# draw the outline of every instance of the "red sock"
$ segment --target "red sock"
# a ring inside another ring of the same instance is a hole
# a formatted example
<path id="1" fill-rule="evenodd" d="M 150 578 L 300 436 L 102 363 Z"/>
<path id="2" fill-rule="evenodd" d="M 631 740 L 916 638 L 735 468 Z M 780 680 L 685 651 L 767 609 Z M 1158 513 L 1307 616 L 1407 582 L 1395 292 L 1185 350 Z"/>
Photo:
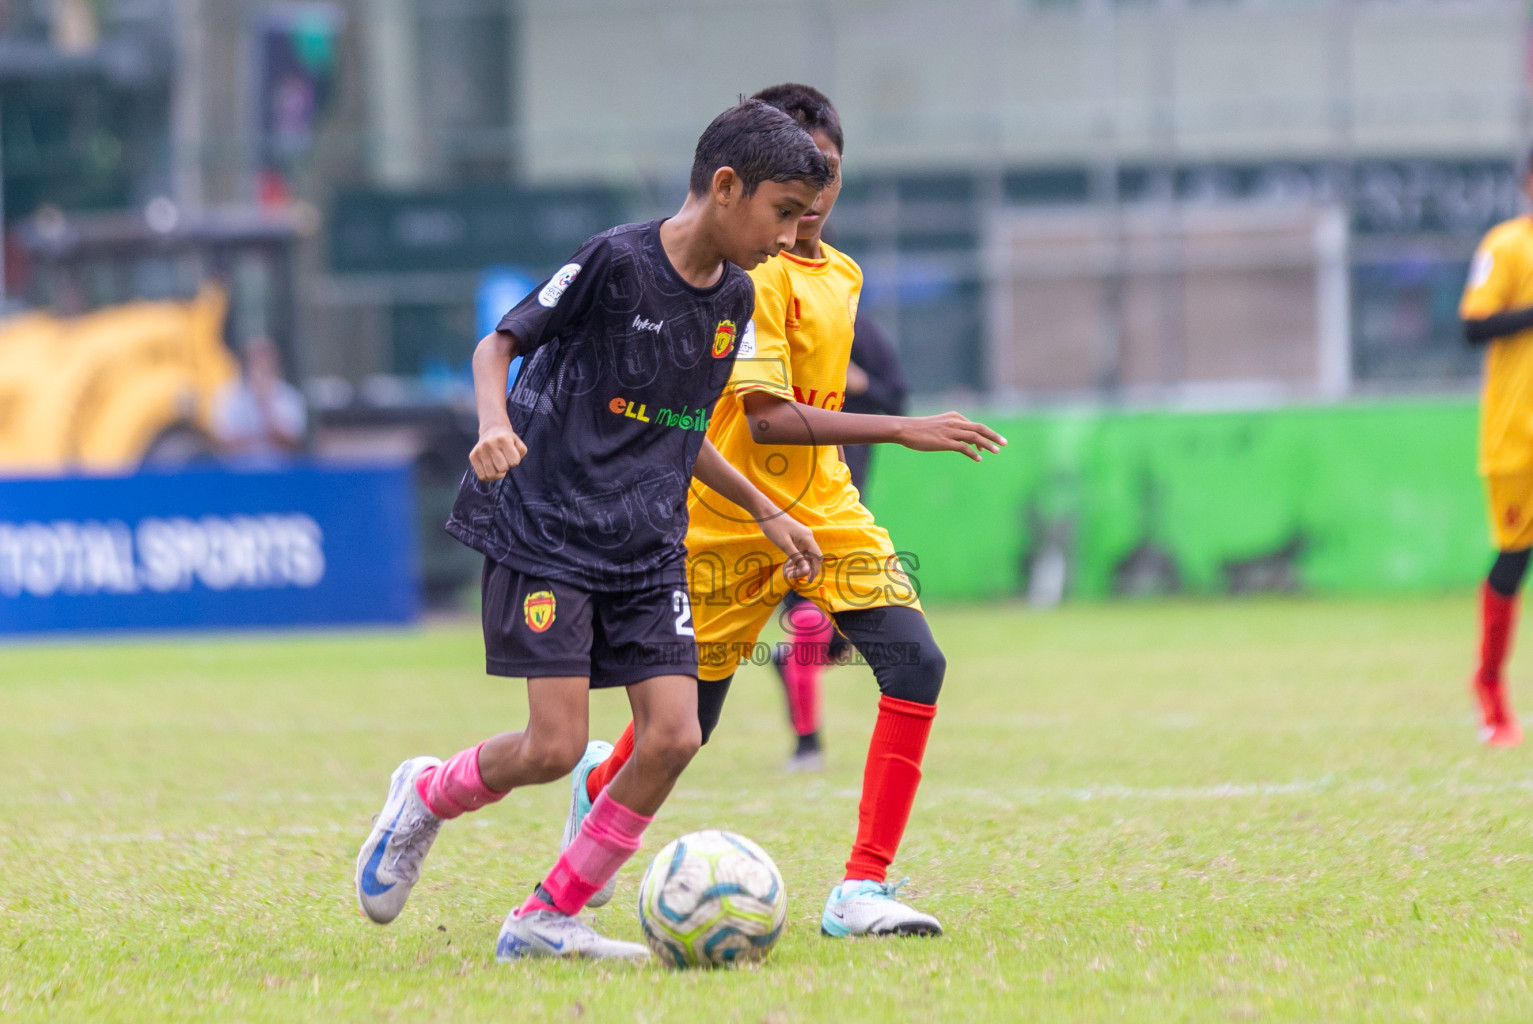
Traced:
<path id="1" fill-rule="evenodd" d="M 820 725 L 821 692 L 820 679 L 833 629 L 830 618 L 817 605 L 805 604 L 794 609 L 787 618 L 791 649 L 782 666 L 782 671 L 792 724 L 796 735 L 805 736 L 818 732 Z"/>
<path id="2" fill-rule="evenodd" d="M 1510 650 L 1517 622 L 1518 600 L 1517 595 L 1508 596 L 1500 594 L 1486 583 L 1481 588 L 1481 636 L 1480 659 L 1475 678 L 1483 685 L 1490 686 L 1500 685 L 1503 667 Z"/>
<path id="3" fill-rule="evenodd" d="M 857 836 L 846 870 L 845 878 L 884 881 L 902 838 L 921 778 L 921 762 L 937 707 L 882 696 L 866 762 Z"/>
<path id="4" fill-rule="evenodd" d="M 620 769 L 632 756 L 634 748 L 634 723 L 630 721 L 616 742 L 610 756 L 590 772 L 586 781 L 588 797 L 594 802 L 599 794 L 612 780 Z"/>

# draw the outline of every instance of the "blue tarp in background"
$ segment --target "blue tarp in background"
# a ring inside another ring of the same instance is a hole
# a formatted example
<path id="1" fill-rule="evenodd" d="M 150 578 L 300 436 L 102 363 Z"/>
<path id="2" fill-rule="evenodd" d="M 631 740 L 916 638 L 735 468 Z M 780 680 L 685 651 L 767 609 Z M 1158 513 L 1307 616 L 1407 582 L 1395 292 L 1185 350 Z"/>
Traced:
<path id="1" fill-rule="evenodd" d="M 165 630 L 412 622 L 419 614 L 419 557 L 413 482 L 408 466 L 358 469 L 306 467 L 254 472 L 214 471 L 107 478 L 73 478 L 0 481 L 0 634 L 127 629 Z"/>

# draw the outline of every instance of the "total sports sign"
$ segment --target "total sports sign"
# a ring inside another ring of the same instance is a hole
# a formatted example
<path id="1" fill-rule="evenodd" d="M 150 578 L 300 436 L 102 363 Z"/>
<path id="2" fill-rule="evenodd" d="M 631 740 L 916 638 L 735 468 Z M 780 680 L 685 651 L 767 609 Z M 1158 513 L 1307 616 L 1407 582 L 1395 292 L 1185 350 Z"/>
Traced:
<path id="1" fill-rule="evenodd" d="M 203 472 L 108 478 L 33 479 L 0 482 L 0 634 L 136 629 L 163 630 L 411 622 L 419 613 L 419 578 L 414 493 L 408 467 L 357 469 L 300 468 L 262 472 Z"/>

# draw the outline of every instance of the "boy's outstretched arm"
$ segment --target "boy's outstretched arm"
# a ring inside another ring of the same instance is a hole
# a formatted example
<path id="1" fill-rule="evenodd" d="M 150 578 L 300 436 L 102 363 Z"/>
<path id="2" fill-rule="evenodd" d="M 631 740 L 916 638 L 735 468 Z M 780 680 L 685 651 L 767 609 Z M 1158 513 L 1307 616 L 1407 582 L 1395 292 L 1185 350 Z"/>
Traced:
<path id="1" fill-rule="evenodd" d="M 526 444 L 513 432 L 506 409 L 506 384 L 511 360 L 517 352 L 517 341 L 509 332 L 493 331 L 478 342 L 472 358 L 472 370 L 479 427 L 478 440 L 470 454 L 470 464 L 481 481 L 499 480 L 526 455 Z"/>
<path id="2" fill-rule="evenodd" d="M 788 556 L 783 569 L 784 576 L 789 579 L 812 580 L 819 571 L 822 555 L 811 530 L 776 505 L 728 462 L 706 437 L 694 467 L 694 477 L 743 509 L 754 518 L 768 539 Z"/>
<path id="3" fill-rule="evenodd" d="M 1007 443 L 1006 439 L 984 424 L 973 421 L 954 411 L 925 417 L 905 417 L 850 413 L 823 409 L 790 401 L 764 392 L 752 392 L 743 396 L 743 404 L 752 436 L 757 443 L 783 445 L 847 445 L 881 443 L 896 443 L 918 451 L 955 451 L 980 462 L 982 451 L 998 452 Z"/>

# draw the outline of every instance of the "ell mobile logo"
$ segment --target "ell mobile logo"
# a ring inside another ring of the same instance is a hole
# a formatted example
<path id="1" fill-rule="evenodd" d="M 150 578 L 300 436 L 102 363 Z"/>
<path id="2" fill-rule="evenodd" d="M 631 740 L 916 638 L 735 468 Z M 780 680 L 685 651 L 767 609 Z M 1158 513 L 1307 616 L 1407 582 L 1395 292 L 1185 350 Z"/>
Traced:
<path id="1" fill-rule="evenodd" d="M 711 417 L 707 410 L 699 409 L 694 411 L 685 405 L 680 412 L 665 408 L 659 410 L 651 417 L 647 410 L 647 405 L 620 397 L 614 397 L 609 404 L 609 410 L 615 414 L 646 423 L 689 430 L 706 431 Z"/>

